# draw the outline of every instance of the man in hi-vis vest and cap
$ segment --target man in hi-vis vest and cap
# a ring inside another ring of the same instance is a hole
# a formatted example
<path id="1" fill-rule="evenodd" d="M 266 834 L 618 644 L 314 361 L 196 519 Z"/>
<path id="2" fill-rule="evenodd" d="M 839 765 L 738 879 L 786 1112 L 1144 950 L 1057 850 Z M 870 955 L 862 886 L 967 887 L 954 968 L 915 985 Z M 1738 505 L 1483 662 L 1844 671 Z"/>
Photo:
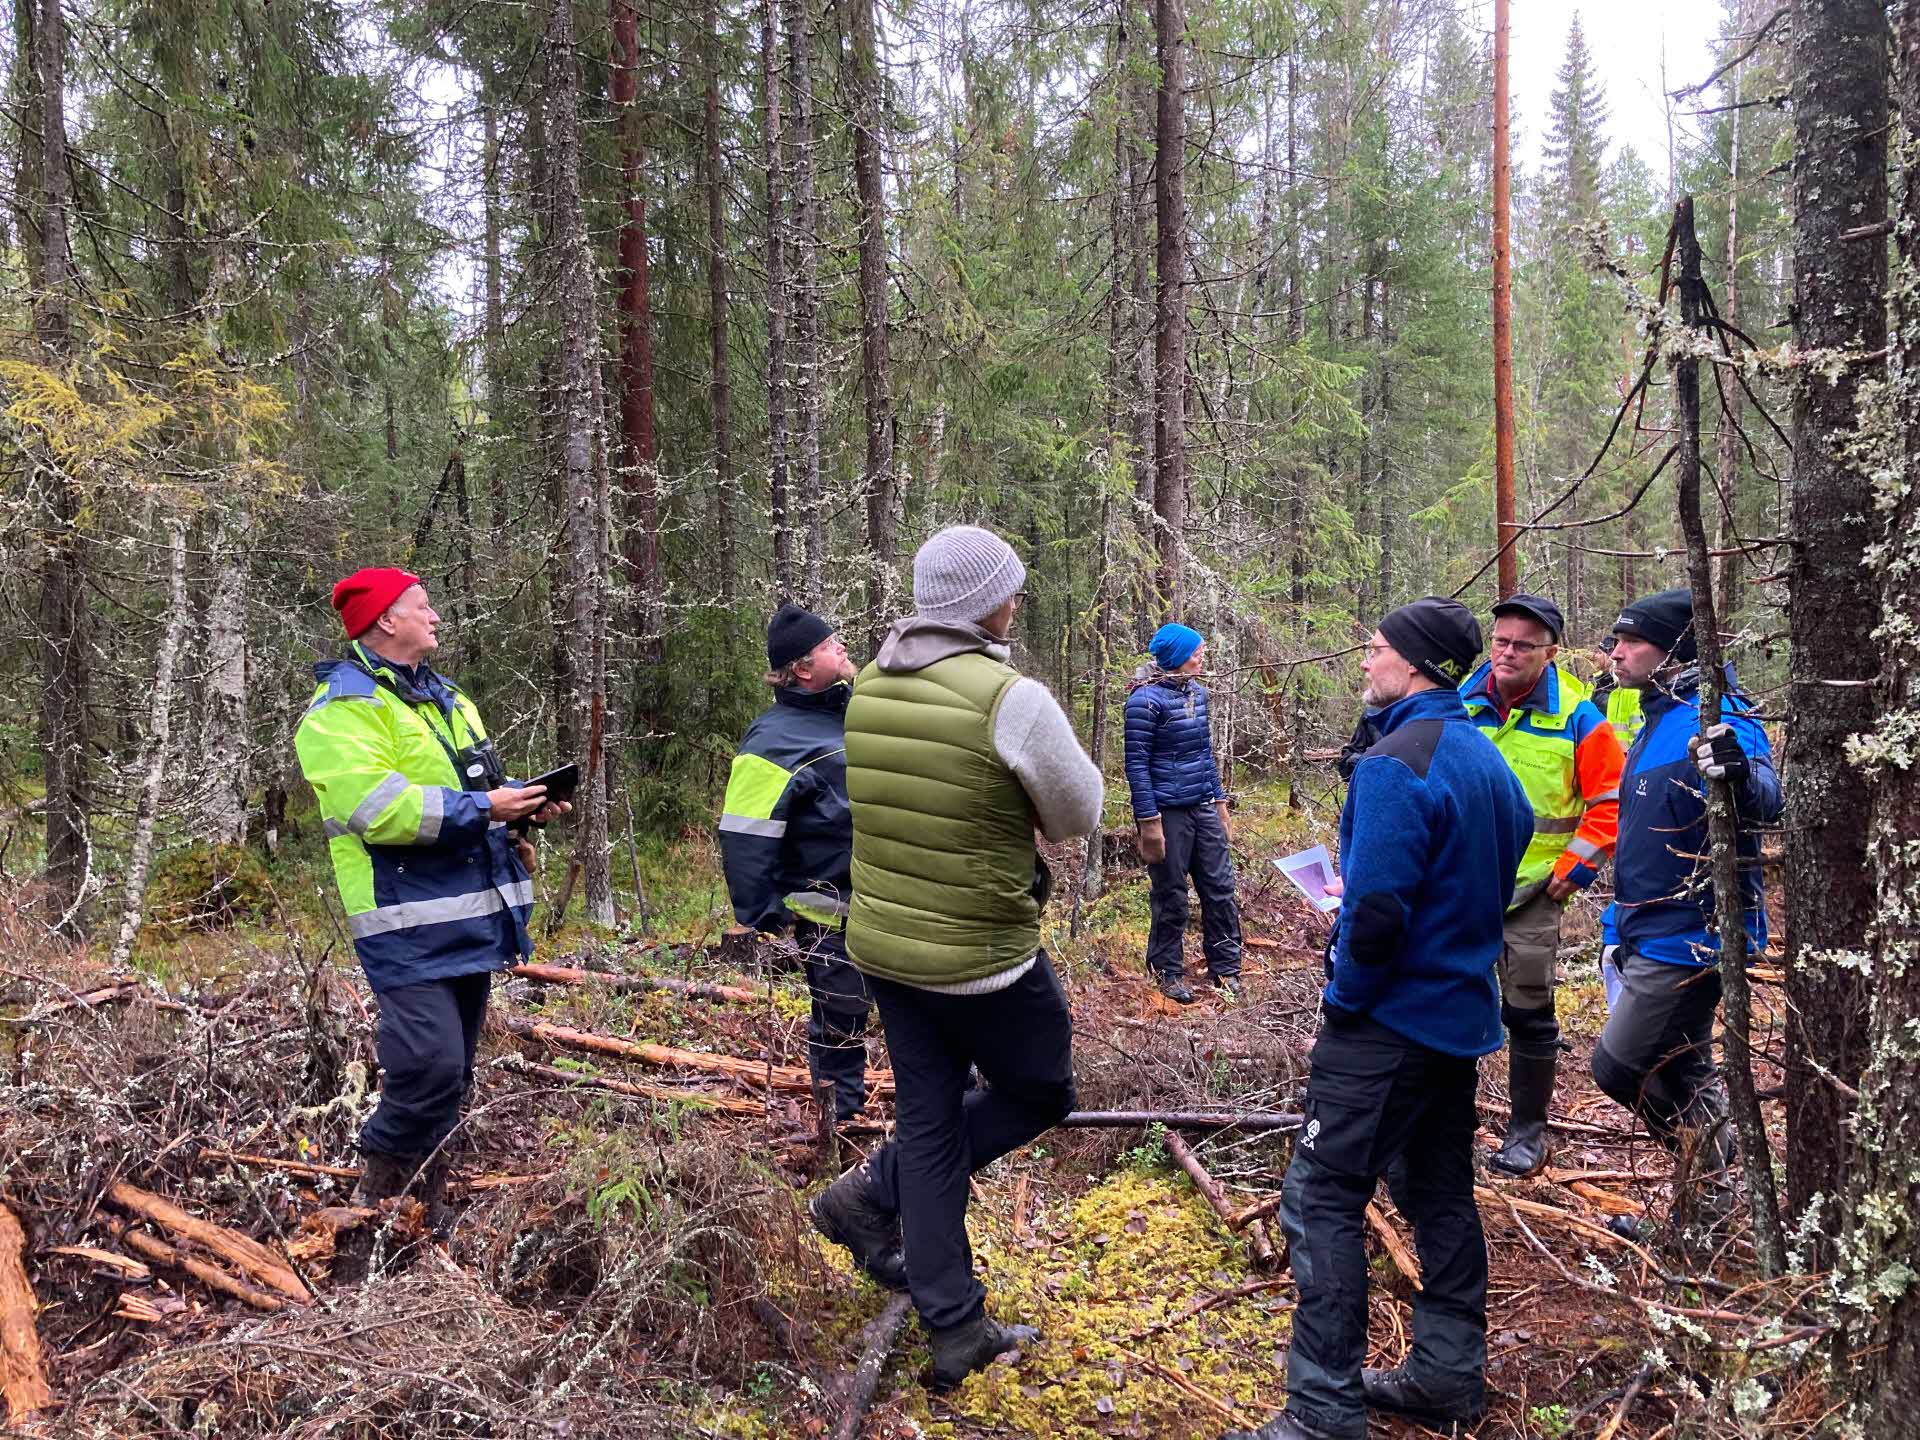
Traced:
<path id="1" fill-rule="evenodd" d="M 1025 567 L 1007 543 L 984 528 L 957 525 L 934 534 L 914 556 L 915 614 L 893 624 L 876 660 L 859 675 L 846 714 L 847 781 L 854 831 L 848 954 L 867 979 L 882 1020 L 896 1085 L 896 1136 L 812 1202 L 813 1223 L 880 1282 L 906 1286 L 931 1337 L 933 1385 L 944 1390 L 1035 1335 L 1025 1326 L 1001 1326 L 987 1318 L 965 1226 L 969 1174 L 1054 1126 L 1074 1106 L 1070 1008 L 1038 935 L 1049 878 L 1035 847 L 1036 828 L 1055 843 L 1091 832 L 1101 814 L 1103 782 L 1049 690 L 1010 667 L 1008 641 L 1025 582 Z M 968 1089 L 969 1067 L 977 1067 L 987 1085 Z"/>

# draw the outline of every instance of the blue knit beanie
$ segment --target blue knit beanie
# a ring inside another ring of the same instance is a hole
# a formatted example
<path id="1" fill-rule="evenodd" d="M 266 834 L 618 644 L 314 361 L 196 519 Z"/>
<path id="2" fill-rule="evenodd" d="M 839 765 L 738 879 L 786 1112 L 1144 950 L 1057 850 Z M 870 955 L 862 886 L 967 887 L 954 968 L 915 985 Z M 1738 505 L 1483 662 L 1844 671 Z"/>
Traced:
<path id="1" fill-rule="evenodd" d="M 1157 666 L 1164 671 L 1174 671 L 1188 661 L 1204 642 L 1204 637 L 1194 629 L 1175 623 L 1166 623 L 1153 634 L 1148 647 Z"/>

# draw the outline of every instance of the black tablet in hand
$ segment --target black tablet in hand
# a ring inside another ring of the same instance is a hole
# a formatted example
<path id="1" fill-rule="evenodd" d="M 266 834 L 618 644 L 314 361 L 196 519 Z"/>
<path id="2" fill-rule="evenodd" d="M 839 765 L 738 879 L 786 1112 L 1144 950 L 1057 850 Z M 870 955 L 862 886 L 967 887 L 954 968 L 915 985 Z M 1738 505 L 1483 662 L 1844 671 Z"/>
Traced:
<path id="1" fill-rule="evenodd" d="M 519 789 L 542 784 L 546 787 L 546 800 L 551 801 L 571 801 L 578 787 L 580 776 L 580 768 L 577 762 L 570 762 L 562 766 L 540 775 L 519 782 Z"/>

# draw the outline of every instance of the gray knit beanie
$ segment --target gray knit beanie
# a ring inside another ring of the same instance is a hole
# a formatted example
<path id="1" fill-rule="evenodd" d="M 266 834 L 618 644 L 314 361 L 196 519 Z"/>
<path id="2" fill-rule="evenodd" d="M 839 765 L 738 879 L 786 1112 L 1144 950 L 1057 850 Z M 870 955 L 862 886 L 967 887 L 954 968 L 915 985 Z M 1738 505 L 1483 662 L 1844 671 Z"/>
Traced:
<path id="1" fill-rule="evenodd" d="M 992 532 L 976 526 L 951 526 L 934 534 L 919 549 L 914 557 L 913 586 L 916 611 L 922 617 L 945 622 L 972 623 L 989 615 L 1024 586 L 1027 570 L 1010 545 Z"/>

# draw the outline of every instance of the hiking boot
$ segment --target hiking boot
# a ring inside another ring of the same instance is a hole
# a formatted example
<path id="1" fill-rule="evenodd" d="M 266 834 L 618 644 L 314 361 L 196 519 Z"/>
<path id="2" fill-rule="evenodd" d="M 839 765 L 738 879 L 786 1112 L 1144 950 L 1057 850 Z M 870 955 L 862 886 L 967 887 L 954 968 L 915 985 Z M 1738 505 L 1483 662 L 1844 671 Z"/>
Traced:
<path id="1" fill-rule="evenodd" d="M 1228 1001 L 1238 1001 L 1244 999 L 1245 989 L 1241 978 L 1238 974 L 1213 976 L 1211 983 Z"/>
<path id="2" fill-rule="evenodd" d="M 362 1176 L 350 1197 L 349 1204 L 378 1211 L 382 1201 L 401 1194 L 419 1169 L 423 1157 L 364 1151 Z M 367 1279 L 378 1235 L 385 1227 L 385 1217 L 377 1214 L 336 1238 L 330 1277 L 334 1283 L 356 1285 Z"/>
<path id="3" fill-rule="evenodd" d="M 808 1204 L 808 1214 L 815 1229 L 827 1239 L 846 1248 L 859 1268 L 882 1287 L 901 1293 L 908 1289 L 899 1216 L 882 1208 L 873 1198 L 867 1161 L 848 1171 Z"/>
<path id="4" fill-rule="evenodd" d="M 1486 1161 L 1490 1169 L 1506 1175 L 1522 1178 L 1536 1174 L 1547 1165 L 1550 1155 L 1547 1137 L 1547 1115 L 1554 1089 L 1558 1048 L 1542 1053 L 1509 1052 L 1510 1121 L 1502 1147 Z"/>
<path id="5" fill-rule="evenodd" d="M 1219 1440 L 1342 1440 L 1330 1432 L 1309 1423 L 1288 1411 L 1284 1410 L 1256 1430 L 1225 1432 Z"/>
<path id="6" fill-rule="evenodd" d="M 958 1325 L 932 1330 L 930 1347 L 932 1356 L 931 1389 L 944 1392 L 958 1385 L 968 1374 L 984 1368 L 999 1356 L 1035 1342 L 1041 1337 L 1037 1329 L 1023 1325 L 1002 1325 L 988 1318 L 983 1310 Z"/>
<path id="7" fill-rule="evenodd" d="M 1190 1005 L 1196 1002 L 1195 993 L 1182 976 L 1157 976 L 1157 985 L 1163 996 L 1181 1005 Z"/>
<path id="8" fill-rule="evenodd" d="M 1450 1392 L 1432 1390 L 1415 1375 L 1407 1364 L 1387 1370 L 1368 1368 L 1362 1370 L 1362 1383 L 1366 1404 L 1371 1408 L 1407 1417 L 1432 1425 L 1475 1424 L 1484 1416 L 1486 1409 L 1482 1387 Z"/>
<path id="9" fill-rule="evenodd" d="M 451 1169 L 451 1163 L 447 1153 L 448 1146 L 443 1145 L 427 1162 L 418 1186 L 418 1196 L 425 1208 L 428 1228 L 436 1238 L 444 1240 L 450 1235 L 454 1218 L 452 1209 L 446 1199 L 446 1191 Z"/>

